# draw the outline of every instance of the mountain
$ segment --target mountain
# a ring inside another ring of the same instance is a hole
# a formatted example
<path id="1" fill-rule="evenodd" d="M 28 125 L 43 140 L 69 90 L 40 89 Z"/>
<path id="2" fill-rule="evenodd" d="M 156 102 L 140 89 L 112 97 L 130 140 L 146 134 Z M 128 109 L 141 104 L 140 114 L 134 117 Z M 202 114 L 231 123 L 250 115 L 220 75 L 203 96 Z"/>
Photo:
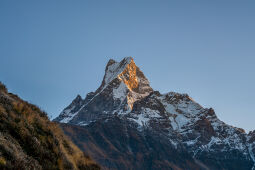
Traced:
<path id="1" fill-rule="evenodd" d="M 21 99 L 16 95 L 9 93 L 4 85 L 0 82 L 0 169 L 7 170 L 56 170 L 97 170 L 101 168 L 94 162 L 66 137 L 61 129 L 56 123 L 50 121 L 45 113 L 35 106 Z"/>
<path id="2" fill-rule="evenodd" d="M 105 169 L 207 169 L 246 170 L 255 169 L 255 131 L 251 132 L 248 135 L 243 129 L 234 127 L 219 120 L 217 116 L 212 108 L 204 108 L 186 94 L 182 94 L 171 92 L 164 94 L 154 90 L 150 86 L 149 82 L 143 73 L 136 65 L 132 57 L 126 57 L 121 62 L 117 62 L 111 59 L 107 64 L 103 80 L 99 88 L 94 92 L 88 93 L 85 99 L 78 95 L 69 106 L 65 108 L 55 120 L 59 122 L 66 135 L 70 137 L 77 146 L 99 163 Z"/>

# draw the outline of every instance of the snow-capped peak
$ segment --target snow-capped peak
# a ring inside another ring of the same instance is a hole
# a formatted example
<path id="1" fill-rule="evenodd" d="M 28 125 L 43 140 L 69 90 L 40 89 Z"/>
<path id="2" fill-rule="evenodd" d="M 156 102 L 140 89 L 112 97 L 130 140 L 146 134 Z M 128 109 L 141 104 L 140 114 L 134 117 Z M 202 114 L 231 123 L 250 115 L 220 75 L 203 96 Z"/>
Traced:
<path id="1" fill-rule="evenodd" d="M 102 83 L 103 87 L 102 88 L 106 87 L 111 81 L 118 77 L 118 75 L 120 75 L 131 62 L 135 62 L 134 61 L 132 57 L 126 57 L 120 62 L 116 62 L 115 60 L 111 59 L 108 61 L 105 71 L 105 75 Z"/>
<path id="2" fill-rule="evenodd" d="M 101 106 L 97 105 L 93 110 L 97 114 L 92 114 L 90 113 L 92 117 L 97 117 L 102 112 L 98 113 L 100 107 L 104 108 L 104 114 L 109 113 L 113 113 L 117 112 L 121 114 L 122 113 L 126 113 L 129 111 L 131 111 L 135 102 L 144 98 L 150 94 L 154 90 L 150 87 L 149 82 L 140 69 L 136 65 L 132 57 L 126 57 L 119 62 L 112 59 L 109 60 L 106 66 L 105 70 L 105 74 L 102 83 L 98 89 L 94 92 L 89 93 L 84 100 L 79 96 L 66 108 L 61 113 L 59 117 L 54 120 L 59 121 L 63 123 L 72 122 L 78 121 L 80 112 L 81 114 L 87 111 L 89 107 L 96 103 L 100 103 L 102 99 L 109 103 Z M 91 117 L 86 118 L 91 120 Z"/>
<path id="3" fill-rule="evenodd" d="M 126 99 L 127 99 L 127 103 L 131 110 L 134 102 L 148 95 L 153 91 L 149 84 L 149 82 L 142 72 L 140 70 L 136 65 L 132 57 L 125 57 L 124 59 L 119 62 L 114 61 L 116 60 L 111 59 L 109 60 L 105 70 L 105 74 L 101 85 L 96 92 L 97 95 L 106 89 L 112 91 L 113 97 L 113 98 L 118 100 L 118 98 L 122 102 Z"/>

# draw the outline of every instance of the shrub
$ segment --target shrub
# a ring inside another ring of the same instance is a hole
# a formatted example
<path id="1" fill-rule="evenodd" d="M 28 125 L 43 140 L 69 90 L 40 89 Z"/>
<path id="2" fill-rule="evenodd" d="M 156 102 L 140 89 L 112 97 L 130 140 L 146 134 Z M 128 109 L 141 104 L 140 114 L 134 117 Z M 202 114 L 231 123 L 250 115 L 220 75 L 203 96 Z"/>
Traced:
<path id="1" fill-rule="evenodd" d="M 0 83 L 0 91 L 8 92 L 7 91 L 7 89 L 5 85 L 1 82 Z"/>
<path id="2" fill-rule="evenodd" d="M 0 158 L 0 167 L 3 166 L 7 165 L 6 164 L 6 162 L 5 158 L 1 157 Z"/>

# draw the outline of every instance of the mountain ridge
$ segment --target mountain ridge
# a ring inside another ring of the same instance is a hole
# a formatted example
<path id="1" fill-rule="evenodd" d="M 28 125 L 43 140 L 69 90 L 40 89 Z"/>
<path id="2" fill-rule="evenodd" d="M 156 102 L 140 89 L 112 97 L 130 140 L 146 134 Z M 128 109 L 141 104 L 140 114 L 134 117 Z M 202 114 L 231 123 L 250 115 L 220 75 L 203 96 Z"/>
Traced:
<path id="1" fill-rule="evenodd" d="M 105 75 L 101 85 L 96 91 L 88 94 L 85 99 L 81 101 L 82 105 L 69 106 L 54 120 L 63 123 L 67 123 L 71 125 L 79 125 L 84 129 L 89 128 L 90 130 L 83 130 L 88 134 L 92 133 L 93 128 L 104 128 L 98 124 L 99 122 L 107 127 L 110 126 L 107 122 L 115 122 L 116 127 L 107 131 L 101 129 L 104 133 L 98 131 L 98 133 L 104 136 L 109 133 L 116 133 L 116 129 L 122 130 L 126 128 L 134 129 L 132 132 L 139 136 L 145 134 L 149 135 L 151 139 L 157 141 L 157 135 L 150 135 L 153 133 L 159 134 L 167 147 L 174 147 L 177 153 L 187 153 L 192 157 L 188 159 L 195 167 L 200 167 L 206 166 L 210 169 L 253 169 L 255 161 L 254 156 L 255 150 L 254 133 L 247 134 L 243 129 L 232 126 L 220 121 L 212 108 L 204 108 L 186 94 L 181 94 L 173 92 L 162 94 L 154 90 L 150 87 L 149 82 L 142 72 L 135 64 L 133 58 L 128 57 L 119 62 L 110 59 L 105 70 Z M 100 163 L 109 168 L 114 168 L 111 164 L 107 164 L 99 158 L 98 154 L 93 157 Z M 164 157 L 171 165 L 171 167 L 177 167 L 184 168 L 179 164 L 174 164 L 171 159 Z M 105 140 L 115 143 L 111 136 L 107 136 Z M 146 143 L 147 141 L 142 138 L 136 141 L 138 143 Z M 163 169 L 167 167 L 167 163 L 160 162 Z M 153 143 L 151 147 L 159 147 L 157 143 Z M 144 159 L 148 161 L 146 155 L 140 153 Z M 75 138 L 78 143 L 77 137 L 73 137 L 69 132 L 70 138 Z M 125 155 L 118 154 L 123 159 L 125 159 Z M 118 121 L 124 123 L 124 127 L 118 123 Z M 133 136 L 130 131 L 126 136 Z M 84 141 L 86 146 L 90 141 Z M 97 137 L 91 134 L 93 139 Z M 151 156 L 156 155 L 152 151 Z M 101 145 L 100 150 L 104 150 Z M 142 149 L 141 152 L 146 152 Z M 162 154 L 165 151 L 161 150 Z"/>

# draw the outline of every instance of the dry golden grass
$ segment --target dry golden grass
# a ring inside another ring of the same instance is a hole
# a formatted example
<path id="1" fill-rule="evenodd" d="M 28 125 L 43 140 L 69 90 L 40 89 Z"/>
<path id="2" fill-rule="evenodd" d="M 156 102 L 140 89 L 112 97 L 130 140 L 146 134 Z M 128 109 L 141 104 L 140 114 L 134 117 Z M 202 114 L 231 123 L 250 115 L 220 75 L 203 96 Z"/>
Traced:
<path id="1" fill-rule="evenodd" d="M 72 170 L 81 169 L 101 169 L 92 160 L 84 155 L 64 134 L 57 124 L 49 120 L 46 114 L 34 105 L 22 100 L 17 96 L 7 92 L 7 89 L 0 84 L 0 142 L 0 165 L 0 169 L 42 169 L 61 170 L 68 169 Z"/>

